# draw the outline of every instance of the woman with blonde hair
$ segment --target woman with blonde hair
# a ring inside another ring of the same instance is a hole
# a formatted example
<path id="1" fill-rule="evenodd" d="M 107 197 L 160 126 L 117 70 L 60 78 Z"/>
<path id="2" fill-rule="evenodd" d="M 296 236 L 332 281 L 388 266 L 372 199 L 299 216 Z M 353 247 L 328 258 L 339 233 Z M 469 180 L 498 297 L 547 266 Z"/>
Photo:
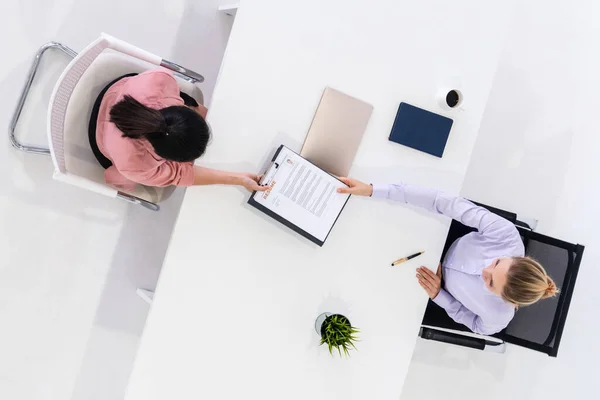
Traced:
<path id="1" fill-rule="evenodd" d="M 406 184 L 384 185 L 370 185 L 351 178 L 339 178 L 350 187 L 342 188 L 338 192 L 393 200 L 421 207 L 438 214 L 443 214 L 477 230 L 458 239 L 452 244 L 435 274 L 425 267 L 417 268 L 416 276 L 419 283 L 435 303 L 444 309 L 453 320 L 466 326 L 474 332 L 487 335 L 496 333 L 505 328 L 512 319 L 516 309 L 556 295 L 558 290 L 554 282 L 539 263 L 532 258 L 524 256 L 524 247 L 518 231 L 512 223 L 482 207 L 476 205 L 465 199 L 445 194 L 439 191 Z M 442 270 L 444 278 L 444 287 L 442 287 Z"/>

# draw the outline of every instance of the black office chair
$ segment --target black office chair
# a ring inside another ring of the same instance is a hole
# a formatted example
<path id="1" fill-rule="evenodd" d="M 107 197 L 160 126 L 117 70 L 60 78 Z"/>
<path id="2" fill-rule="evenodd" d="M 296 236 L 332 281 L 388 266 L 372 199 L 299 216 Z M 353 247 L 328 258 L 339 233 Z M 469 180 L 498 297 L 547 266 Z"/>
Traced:
<path id="1" fill-rule="evenodd" d="M 460 333 L 465 332 L 472 333 L 466 326 L 453 321 L 444 310 L 433 302 L 429 301 L 424 317 L 419 336 L 425 339 L 434 340 L 484 350 L 494 350 L 504 346 L 504 342 L 513 344 L 545 353 L 553 357 L 557 355 L 583 252 L 585 246 L 573 244 L 534 232 L 525 224 L 517 220 L 517 214 L 476 203 L 514 223 L 519 231 L 525 246 L 525 253 L 539 261 L 561 290 L 557 297 L 544 300 L 529 306 L 519 308 L 510 324 L 502 331 L 490 337 L 472 336 Z M 442 260 L 447 251 L 455 240 L 474 230 L 456 221 L 452 221 L 442 255 Z"/>

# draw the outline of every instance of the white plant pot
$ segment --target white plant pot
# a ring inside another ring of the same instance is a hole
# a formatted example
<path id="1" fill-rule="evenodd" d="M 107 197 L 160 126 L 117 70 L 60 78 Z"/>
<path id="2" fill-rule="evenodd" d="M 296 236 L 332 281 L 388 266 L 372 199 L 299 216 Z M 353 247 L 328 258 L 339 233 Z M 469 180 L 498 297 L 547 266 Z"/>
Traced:
<path id="1" fill-rule="evenodd" d="M 320 338 L 321 336 L 321 329 L 324 322 L 326 318 L 334 314 L 328 312 L 324 312 L 318 316 L 315 322 L 315 329 Z"/>

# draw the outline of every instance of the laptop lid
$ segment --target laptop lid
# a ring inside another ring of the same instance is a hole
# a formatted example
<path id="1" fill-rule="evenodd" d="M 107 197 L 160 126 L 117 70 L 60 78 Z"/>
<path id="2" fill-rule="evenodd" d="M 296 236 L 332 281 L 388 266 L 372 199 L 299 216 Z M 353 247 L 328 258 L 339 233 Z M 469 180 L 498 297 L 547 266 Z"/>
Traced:
<path id="1" fill-rule="evenodd" d="M 348 176 L 362 138 L 373 110 L 373 106 L 334 89 L 327 87 L 324 91 L 301 151 L 301 156 L 310 161 L 322 169 L 336 176 Z"/>

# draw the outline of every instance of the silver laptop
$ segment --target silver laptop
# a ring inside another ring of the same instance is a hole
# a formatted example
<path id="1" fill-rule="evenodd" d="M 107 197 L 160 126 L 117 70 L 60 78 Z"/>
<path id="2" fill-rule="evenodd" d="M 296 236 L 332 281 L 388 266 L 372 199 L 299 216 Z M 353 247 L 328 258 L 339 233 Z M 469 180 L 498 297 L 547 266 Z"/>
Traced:
<path id="1" fill-rule="evenodd" d="M 310 161 L 322 169 L 336 176 L 347 176 L 350 170 L 361 140 L 373 110 L 373 106 L 360 100 L 328 87 L 324 91 L 301 151 L 301 156 Z"/>

